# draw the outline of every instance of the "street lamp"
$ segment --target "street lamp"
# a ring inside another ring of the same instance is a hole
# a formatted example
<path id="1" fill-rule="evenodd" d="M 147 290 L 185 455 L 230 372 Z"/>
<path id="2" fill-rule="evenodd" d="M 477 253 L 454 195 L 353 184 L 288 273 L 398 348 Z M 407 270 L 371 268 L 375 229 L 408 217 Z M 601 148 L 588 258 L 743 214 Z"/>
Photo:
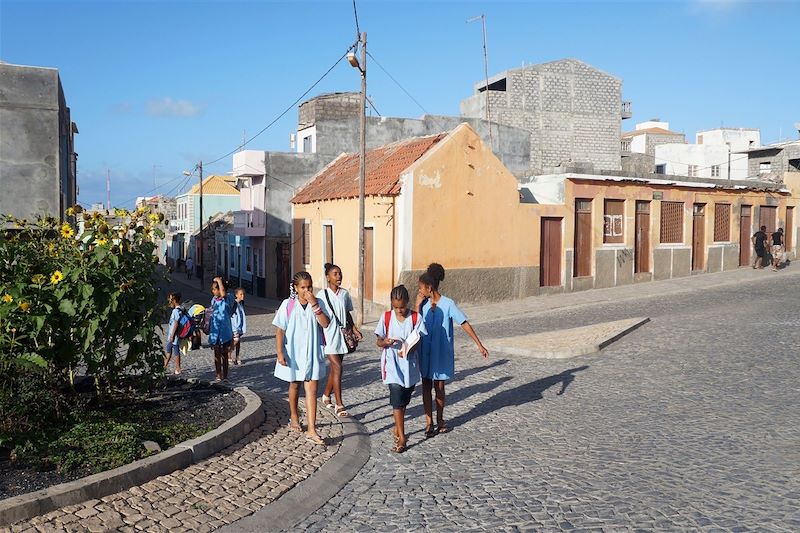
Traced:
<path id="1" fill-rule="evenodd" d="M 360 63 L 354 52 L 347 53 L 347 59 L 351 66 L 359 70 L 361 77 L 360 110 L 360 147 L 359 170 L 359 261 L 358 266 L 359 300 L 359 325 L 363 325 L 364 319 L 365 263 L 364 233 L 365 219 L 365 170 L 366 142 L 365 138 L 366 118 L 366 71 L 367 67 L 366 58 L 367 34 L 363 31 L 359 38 L 361 55 Z"/>
<path id="2" fill-rule="evenodd" d="M 200 198 L 199 201 L 199 214 L 200 228 L 196 250 L 196 255 L 195 259 L 199 273 L 200 284 L 201 288 L 205 285 L 204 278 L 204 270 L 202 262 L 203 252 L 202 246 L 203 240 L 203 164 L 201 160 L 194 168 L 199 171 Z M 182 173 L 186 176 L 191 176 L 191 172 L 185 171 Z"/>

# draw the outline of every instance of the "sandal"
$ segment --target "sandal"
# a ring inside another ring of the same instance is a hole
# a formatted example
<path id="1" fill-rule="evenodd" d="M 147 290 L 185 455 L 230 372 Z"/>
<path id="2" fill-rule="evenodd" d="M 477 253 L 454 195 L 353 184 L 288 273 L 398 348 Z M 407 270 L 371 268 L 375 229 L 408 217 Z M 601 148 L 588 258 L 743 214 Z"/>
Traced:
<path id="1" fill-rule="evenodd" d="M 290 421 L 287 426 L 288 429 L 297 433 L 302 433 L 303 431 L 302 426 L 298 424 L 296 425 L 295 425 Z"/>
<path id="2" fill-rule="evenodd" d="M 437 429 L 437 433 L 442 434 L 448 433 L 450 430 L 446 425 L 442 424 L 440 424 Z"/>
<path id="3" fill-rule="evenodd" d="M 335 409 L 336 405 L 331 402 L 330 396 L 327 396 L 323 394 L 322 397 L 322 402 L 324 407 L 330 409 Z"/>
<path id="4" fill-rule="evenodd" d="M 407 445 L 398 443 L 390 450 L 394 453 L 398 453 L 399 454 L 404 453 L 407 449 Z"/>
<path id="5" fill-rule="evenodd" d="M 350 416 L 344 406 L 337 406 L 339 405 L 335 406 L 335 414 L 336 416 L 341 418 Z"/>
<path id="6" fill-rule="evenodd" d="M 434 437 L 437 433 L 437 432 L 433 426 L 428 426 L 430 427 L 427 427 L 424 434 L 426 439 L 428 439 Z"/>
<path id="7" fill-rule="evenodd" d="M 318 435 L 306 435 L 306 440 L 316 445 L 325 446 L 326 446 L 326 442 Z"/>

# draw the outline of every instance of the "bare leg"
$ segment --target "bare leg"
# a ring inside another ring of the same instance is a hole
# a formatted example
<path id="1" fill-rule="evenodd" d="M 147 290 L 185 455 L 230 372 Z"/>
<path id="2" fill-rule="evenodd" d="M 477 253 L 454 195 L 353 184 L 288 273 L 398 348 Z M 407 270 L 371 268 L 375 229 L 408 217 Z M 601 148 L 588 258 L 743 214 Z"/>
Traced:
<path id="1" fill-rule="evenodd" d="M 339 363 L 337 356 L 334 354 L 328 354 L 328 358 L 330 367 L 330 371 L 327 378 L 326 385 L 324 390 L 323 395 L 328 397 L 332 395 L 334 390 L 334 369 Z"/>
<path id="2" fill-rule="evenodd" d="M 290 426 L 297 431 L 302 431 L 301 425 L 299 419 L 298 406 L 300 383 L 298 382 L 290 382 L 288 386 L 288 395 L 290 411 Z"/>
<path id="3" fill-rule="evenodd" d="M 393 413 L 395 426 L 396 442 L 396 448 L 404 448 L 406 445 L 406 437 L 404 427 L 405 408 L 401 408 L 399 409 L 393 409 Z"/>
<path id="4" fill-rule="evenodd" d="M 179 353 L 176 357 L 176 363 L 175 368 L 176 374 L 180 374 L 181 372 L 181 356 Z"/>
<path id="5" fill-rule="evenodd" d="M 343 406 L 341 381 L 342 377 L 342 363 L 343 359 L 338 355 L 334 355 L 330 357 L 331 362 L 328 383 L 332 382 L 333 392 L 335 395 L 337 407 Z"/>
<path id="6" fill-rule="evenodd" d="M 241 340 L 239 337 L 235 342 L 235 360 L 237 364 L 241 362 L 240 356 L 240 352 Z"/>
<path id="7" fill-rule="evenodd" d="M 432 406 L 433 402 L 432 397 L 433 380 L 425 378 L 423 378 L 422 383 L 423 387 L 422 388 L 423 404 L 426 422 L 426 433 L 433 430 L 433 423 Z"/>
<path id="8" fill-rule="evenodd" d="M 317 397 L 317 387 L 318 381 L 314 380 L 304 381 L 306 409 L 307 413 L 307 434 L 312 437 L 317 436 L 317 434 L 315 425 L 316 421 Z"/>
<path id="9" fill-rule="evenodd" d="M 222 380 L 222 363 L 220 355 L 221 350 L 217 345 L 213 348 L 216 379 L 218 380 Z"/>
<path id="10" fill-rule="evenodd" d="M 228 379 L 229 365 L 228 354 L 231 348 L 226 349 L 220 345 L 220 357 L 222 368 L 222 375 L 223 379 Z"/>
<path id="11" fill-rule="evenodd" d="M 444 420 L 443 412 L 445 405 L 445 380 L 436 380 L 434 383 L 436 394 L 437 425 L 439 428 L 440 432 L 446 432 L 447 430 Z"/>

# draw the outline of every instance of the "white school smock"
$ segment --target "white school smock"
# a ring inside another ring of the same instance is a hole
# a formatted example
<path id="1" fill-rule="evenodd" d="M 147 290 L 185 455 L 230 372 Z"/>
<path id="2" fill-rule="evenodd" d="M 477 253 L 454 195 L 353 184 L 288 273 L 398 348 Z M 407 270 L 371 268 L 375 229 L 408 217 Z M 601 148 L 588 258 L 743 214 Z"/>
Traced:
<path id="1" fill-rule="evenodd" d="M 406 388 L 414 387 L 421 379 L 419 363 L 419 353 L 422 347 L 422 338 L 413 351 L 402 358 L 397 355 L 402 347 L 402 343 L 398 342 L 391 346 L 383 349 L 381 357 L 381 376 L 384 384 L 398 384 Z M 375 330 L 375 334 L 380 337 L 404 340 L 411 334 L 413 328 L 424 338 L 426 331 L 422 315 L 418 314 L 416 325 L 413 324 L 411 311 L 402 323 L 397 319 L 396 314 L 392 309 L 390 316 L 388 335 L 385 329 L 385 313 L 381 315 Z"/>
<path id="2" fill-rule="evenodd" d="M 273 325 L 285 331 L 283 344 L 286 366 L 281 365 L 276 359 L 274 376 L 284 381 L 291 382 L 298 381 L 319 380 L 325 377 L 327 373 L 327 359 L 324 353 L 322 344 L 323 340 L 322 329 L 319 325 L 310 305 L 306 305 L 305 310 L 299 300 L 295 299 L 290 317 L 288 310 L 290 299 L 285 299 L 274 316 Z M 320 308 L 328 316 L 327 307 L 320 301 Z"/>
<path id="3" fill-rule="evenodd" d="M 340 288 L 336 294 L 331 288 L 326 288 L 318 292 L 316 297 L 321 306 L 323 303 L 328 308 L 328 297 L 334 309 L 328 309 L 330 316 L 330 324 L 324 331 L 326 343 L 324 349 L 324 354 L 348 354 L 348 348 L 341 329 L 337 324 L 336 317 L 344 328 L 347 324 L 347 314 L 353 310 L 352 301 L 347 290 Z"/>

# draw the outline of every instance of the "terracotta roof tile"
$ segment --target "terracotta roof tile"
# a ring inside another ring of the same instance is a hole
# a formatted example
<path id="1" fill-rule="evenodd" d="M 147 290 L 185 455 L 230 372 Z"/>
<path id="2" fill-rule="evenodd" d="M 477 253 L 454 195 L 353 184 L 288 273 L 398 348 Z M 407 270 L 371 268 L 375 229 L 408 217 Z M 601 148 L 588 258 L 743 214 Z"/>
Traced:
<path id="1" fill-rule="evenodd" d="M 437 135 L 415 138 L 386 145 L 366 151 L 366 162 L 365 195 L 397 195 L 400 191 L 399 178 L 403 172 L 447 135 L 443 133 Z M 317 174 L 291 201 L 297 204 L 308 203 L 316 201 L 357 197 L 359 193 L 359 153 L 342 155 Z"/>

